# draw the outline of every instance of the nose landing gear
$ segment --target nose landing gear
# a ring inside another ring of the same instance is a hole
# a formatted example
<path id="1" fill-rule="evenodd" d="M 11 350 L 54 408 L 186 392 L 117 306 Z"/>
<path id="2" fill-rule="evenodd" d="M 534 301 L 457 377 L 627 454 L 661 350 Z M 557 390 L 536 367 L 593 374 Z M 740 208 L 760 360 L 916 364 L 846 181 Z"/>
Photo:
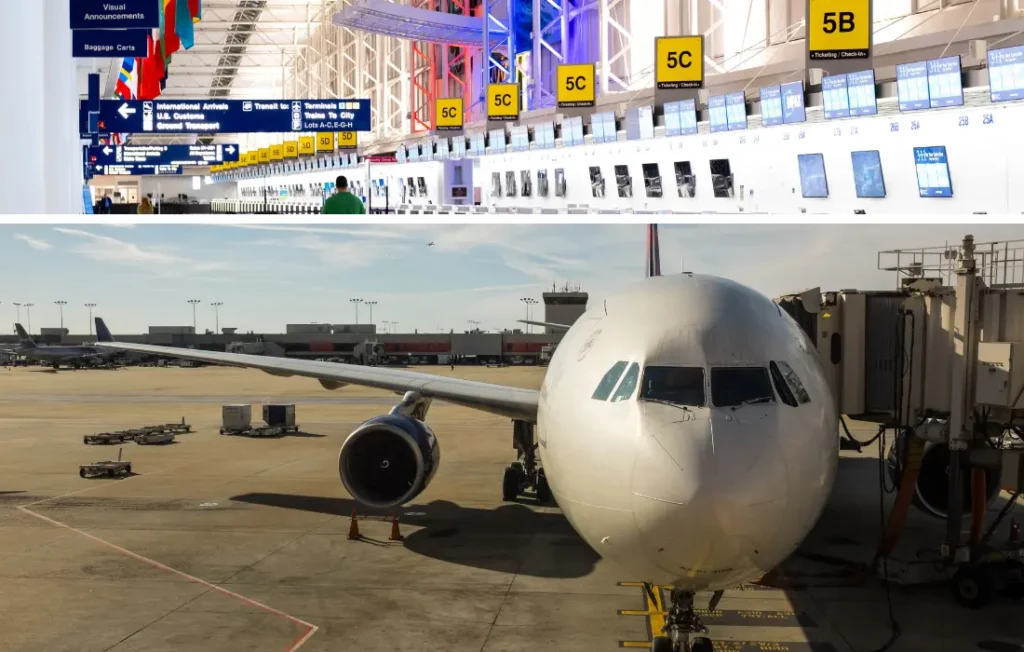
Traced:
<path id="1" fill-rule="evenodd" d="M 551 499 L 551 493 L 543 469 L 538 466 L 536 455 L 537 445 L 534 434 L 534 424 L 516 419 L 513 423 L 513 447 L 517 452 L 518 460 L 505 469 L 503 479 L 503 500 L 508 501 L 515 501 L 519 496 L 532 491 L 539 503 L 548 503 Z"/>
<path id="2" fill-rule="evenodd" d="M 709 632 L 696 613 L 693 606 L 694 593 L 673 589 L 671 593 L 671 603 L 663 631 L 665 635 L 655 636 L 652 642 L 652 652 L 713 652 L 713 645 L 711 639 L 705 636 L 695 636 L 691 639 L 691 634 L 705 634 Z M 712 610 L 722 595 L 717 591 L 712 601 Z M 645 589 L 650 593 L 653 588 L 648 584 Z"/>

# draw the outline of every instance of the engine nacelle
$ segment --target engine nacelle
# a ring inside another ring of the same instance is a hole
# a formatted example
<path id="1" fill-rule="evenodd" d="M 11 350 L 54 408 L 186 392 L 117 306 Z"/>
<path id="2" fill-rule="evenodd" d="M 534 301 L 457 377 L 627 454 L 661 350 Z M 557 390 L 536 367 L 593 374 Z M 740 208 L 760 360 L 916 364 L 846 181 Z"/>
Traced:
<path id="1" fill-rule="evenodd" d="M 439 467 L 440 451 L 436 436 L 426 424 L 419 420 L 399 414 L 390 414 L 372 418 L 361 425 L 347 437 L 339 452 L 339 473 L 346 490 L 359 502 L 371 507 L 386 509 L 404 504 L 414 499 L 427 487 Z"/>
<path id="2" fill-rule="evenodd" d="M 349 384 L 341 381 L 336 381 L 324 379 L 319 379 L 319 383 L 324 389 L 329 390 L 337 390 L 343 388 Z"/>
<path id="3" fill-rule="evenodd" d="M 949 507 L 949 479 L 948 470 L 950 459 L 950 453 L 947 444 L 926 441 L 919 474 L 914 493 L 913 504 L 922 511 L 934 517 L 946 519 Z M 1000 492 L 1001 468 L 979 464 L 975 467 L 976 460 L 961 465 L 962 503 L 962 514 L 965 518 L 972 513 L 971 486 L 971 468 L 984 468 L 986 477 L 986 505 Z M 906 458 L 906 448 L 914 435 L 905 431 L 898 436 L 890 448 L 886 462 L 890 478 L 897 488 L 902 477 L 903 462 Z"/>

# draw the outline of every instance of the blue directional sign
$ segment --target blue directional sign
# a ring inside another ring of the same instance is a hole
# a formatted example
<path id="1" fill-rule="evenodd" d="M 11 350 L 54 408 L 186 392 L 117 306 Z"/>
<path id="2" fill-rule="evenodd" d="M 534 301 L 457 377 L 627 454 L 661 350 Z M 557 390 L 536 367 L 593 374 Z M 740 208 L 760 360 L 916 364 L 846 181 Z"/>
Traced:
<path id="1" fill-rule="evenodd" d="M 70 3 L 70 26 L 71 30 L 88 29 L 155 29 L 160 27 L 160 0 L 74 0 Z"/>
<path id="2" fill-rule="evenodd" d="M 162 166 L 142 164 L 138 165 L 131 164 L 125 165 L 116 165 L 118 164 L 104 165 L 89 165 L 91 173 L 98 175 L 119 176 L 140 176 L 163 175 L 179 175 L 183 174 L 183 170 L 182 166 Z"/>
<path id="3" fill-rule="evenodd" d="M 110 57 L 114 58 L 129 57 L 139 57 L 144 58 L 148 56 L 148 44 L 147 37 L 150 31 L 146 30 L 76 30 L 72 32 L 73 48 L 72 57 L 78 58 Z"/>
<path id="4" fill-rule="evenodd" d="M 119 100 L 102 100 L 99 113 L 100 131 L 105 133 L 166 134 L 259 133 L 370 131 L 370 101 L 366 99 L 316 100 L 229 100 L 198 99 L 190 100 L 123 101 Z"/>
<path id="5" fill-rule="evenodd" d="M 169 166 L 201 166 L 212 165 L 228 162 L 237 162 L 239 158 L 239 147 L 234 144 L 213 144 L 211 145 L 139 145 L 90 147 L 89 154 L 91 164 L 98 165 L 130 165 Z"/>

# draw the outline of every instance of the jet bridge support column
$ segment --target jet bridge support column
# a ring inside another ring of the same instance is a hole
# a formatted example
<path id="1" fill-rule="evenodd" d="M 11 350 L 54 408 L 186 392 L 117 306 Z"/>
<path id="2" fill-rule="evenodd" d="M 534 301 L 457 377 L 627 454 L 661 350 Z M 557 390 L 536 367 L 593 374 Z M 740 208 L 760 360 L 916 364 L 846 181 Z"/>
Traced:
<path id="1" fill-rule="evenodd" d="M 963 508 L 962 475 L 965 469 L 967 452 L 974 438 L 975 423 L 974 416 L 976 373 L 979 339 L 979 315 L 980 281 L 977 275 L 973 236 L 967 235 L 962 242 L 960 267 L 957 272 L 956 293 L 956 310 L 954 321 L 949 440 L 950 461 L 948 474 L 949 504 L 944 555 L 960 561 L 967 561 L 959 557 L 968 551 L 961 552 L 961 540 L 960 536 Z"/>

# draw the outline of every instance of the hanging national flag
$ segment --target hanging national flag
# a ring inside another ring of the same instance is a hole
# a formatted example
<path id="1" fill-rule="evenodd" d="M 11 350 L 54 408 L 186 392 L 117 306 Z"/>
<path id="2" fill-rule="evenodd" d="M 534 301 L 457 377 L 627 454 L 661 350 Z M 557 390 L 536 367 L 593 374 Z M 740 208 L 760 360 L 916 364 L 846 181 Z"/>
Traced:
<path id="1" fill-rule="evenodd" d="M 163 63 L 162 55 L 158 50 L 160 41 L 155 41 L 151 34 L 147 37 L 148 45 L 148 56 L 141 61 L 138 89 L 138 100 L 155 100 L 161 93 L 160 81 L 162 77 Z"/>
<path id="2" fill-rule="evenodd" d="M 187 50 L 192 48 L 194 44 L 194 25 L 188 0 L 171 0 L 176 3 L 175 18 L 175 31 L 180 40 L 181 46 Z"/>
<path id="3" fill-rule="evenodd" d="M 190 13 L 192 17 L 193 23 L 197 23 L 201 21 L 202 17 L 202 4 L 201 0 L 188 0 Z"/>
<path id="4" fill-rule="evenodd" d="M 161 39 L 163 46 L 163 56 L 165 61 L 165 65 L 170 63 L 171 56 L 180 49 L 181 45 L 180 39 L 176 29 L 176 0 L 162 0 L 163 4 L 162 20 L 161 25 Z"/>
<path id="5" fill-rule="evenodd" d="M 116 92 L 120 94 L 122 99 L 129 100 L 135 99 L 137 95 L 136 59 L 132 58 L 123 58 L 122 64 L 117 82 L 115 88 Z"/>

